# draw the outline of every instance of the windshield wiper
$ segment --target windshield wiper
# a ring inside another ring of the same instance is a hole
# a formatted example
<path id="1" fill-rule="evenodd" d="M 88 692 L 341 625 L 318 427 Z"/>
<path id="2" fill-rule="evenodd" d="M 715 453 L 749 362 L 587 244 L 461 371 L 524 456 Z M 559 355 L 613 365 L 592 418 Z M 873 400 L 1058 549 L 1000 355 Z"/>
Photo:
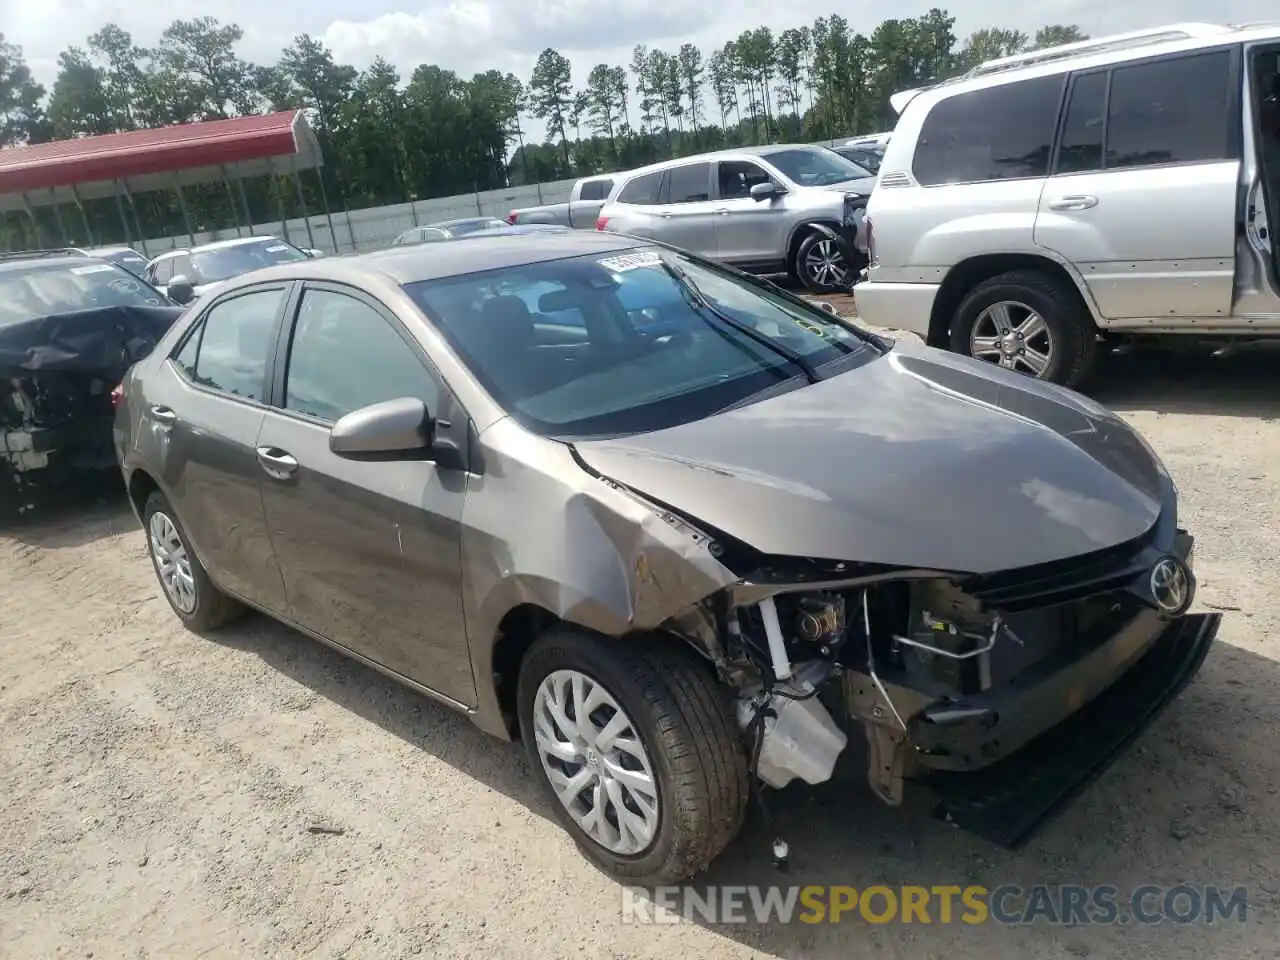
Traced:
<path id="1" fill-rule="evenodd" d="M 683 267 L 670 262 L 665 258 L 660 258 L 661 266 L 693 300 L 698 307 L 704 309 L 729 326 L 782 357 L 801 370 L 810 383 L 818 383 L 822 378 L 813 365 L 799 353 L 774 341 L 765 335 L 727 314 L 715 306 L 701 290 Z"/>

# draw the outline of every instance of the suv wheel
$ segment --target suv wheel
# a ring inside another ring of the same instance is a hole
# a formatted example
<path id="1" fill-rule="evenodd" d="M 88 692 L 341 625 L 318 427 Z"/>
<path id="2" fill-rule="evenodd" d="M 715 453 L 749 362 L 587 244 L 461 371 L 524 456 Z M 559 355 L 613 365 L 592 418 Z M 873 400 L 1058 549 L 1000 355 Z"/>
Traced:
<path id="1" fill-rule="evenodd" d="M 847 262 L 836 240 L 817 232 L 811 232 L 800 244 L 795 255 L 792 271 L 805 288 L 816 293 L 847 293 L 852 285 L 855 272 Z"/>
<path id="2" fill-rule="evenodd" d="M 517 696 L 521 734 L 532 764 L 559 819 L 588 858 L 618 880 L 648 886 L 678 883 L 701 871 L 734 839 L 742 824 L 749 792 L 746 754 L 726 690 L 691 651 L 656 641 L 601 640 L 569 629 L 554 629 L 536 641 L 521 665 Z"/>
<path id="3" fill-rule="evenodd" d="M 1086 376 L 1096 355 L 1096 329 L 1076 290 L 1061 280 L 1036 271 L 1014 271 L 991 278 L 975 287 L 960 303 L 950 330 L 950 350 L 1049 382 L 1074 386 Z"/>
<path id="4" fill-rule="evenodd" d="M 229 622 L 245 612 L 243 606 L 222 592 L 214 585 L 192 549 L 172 507 L 163 495 L 157 491 L 148 496 L 143 512 L 143 521 L 147 536 L 148 551 L 163 592 L 172 609 L 188 628 L 197 631 L 212 629 Z"/>

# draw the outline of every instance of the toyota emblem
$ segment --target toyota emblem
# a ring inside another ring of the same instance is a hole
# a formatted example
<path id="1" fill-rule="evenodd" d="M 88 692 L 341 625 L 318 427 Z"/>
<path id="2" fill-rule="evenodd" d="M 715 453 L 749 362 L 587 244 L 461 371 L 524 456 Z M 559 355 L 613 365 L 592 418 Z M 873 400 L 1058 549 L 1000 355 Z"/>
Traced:
<path id="1" fill-rule="evenodd" d="M 1157 561 L 1152 567 L 1149 584 L 1152 598 L 1161 613 L 1170 616 L 1176 616 L 1183 613 L 1189 608 L 1192 598 L 1192 575 L 1185 563 L 1176 557 L 1166 556 Z"/>

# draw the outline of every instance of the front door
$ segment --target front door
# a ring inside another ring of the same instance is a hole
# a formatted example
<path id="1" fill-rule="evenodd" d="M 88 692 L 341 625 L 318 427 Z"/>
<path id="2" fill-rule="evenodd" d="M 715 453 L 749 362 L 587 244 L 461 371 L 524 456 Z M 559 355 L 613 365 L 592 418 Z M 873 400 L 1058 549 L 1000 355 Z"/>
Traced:
<path id="1" fill-rule="evenodd" d="M 271 358 L 279 319 L 288 296 L 289 285 L 280 283 L 249 288 L 212 304 L 169 361 L 161 365 L 145 388 L 149 407 L 142 412 L 139 446 L 160 475 L 161 484 L 205 567 L 219 587 L 272 612 L 284 611 L 284 589 L 267 531 L 260 485 L 261 474 L 255 452 L 266 409 L 265 402 L 271 378 Z"/>
<path id="2" fill-rule="evenodd" d="M 721 161 L 716 164 L 716 258 L 731 264 L 768 264 L 779 267 L 785 242 L 786 218 L 779 215 L 778 200 L 755 201 L 750 195 L 750 188 L 758 183 L 778 182 L 761 165 L 745 160 Z"/>
<path id="3" fill-rule="evenodd" d="M 1120 67 L 1076 74 L 1072 79 L 1054 170 L 1043 189 L 1035 226 L 1035 242 L 1077 266 L 1104 319 L 1160 318 L 1175 323 L 1181 318 L 1228 318 L 1232 309 L 1240 170 L 1239 51 L 1230 48 L 1154 59 Z"/>
<path id="4" fill-rule="evenodd" d="M 440 411 L 442 388 L 409 336 L 386 307 L 346 287 L 309 283 L 302 294 L 289 348 L 287 374 L 279 379 L 273 408 L 266 414 L 257 447 L 268 526 L 287 590 L 289 615 L 297 624 L 378 664 L 470 707 L 475 699 L 462 607 L 461 522 L 466 476 L 424 461 L 362 462 L 340 458 L 329 451 L 329 428 L 340 416 L 373 403 L 408 396 L 424 400 L 431 411 Z"/>

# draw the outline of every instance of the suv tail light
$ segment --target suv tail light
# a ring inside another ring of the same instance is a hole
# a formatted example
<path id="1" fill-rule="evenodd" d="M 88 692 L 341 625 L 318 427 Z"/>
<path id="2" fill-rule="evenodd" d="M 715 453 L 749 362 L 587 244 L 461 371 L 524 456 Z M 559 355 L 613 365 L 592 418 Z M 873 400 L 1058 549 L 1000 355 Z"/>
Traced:
<path id="1" fill-rule="evenodd" d="M 509 213 L 505 219 L 508 224 L 513 225 L 517 224 L 518 216 L 517 212 L 513 211 Z"/>
<path id="2" fill-rule="evenodd" d="M 604 217 L 598 217 L 595 223 L 595 229 L 598 231 L 603 231 L 607 228 L 608 218 Z"/>
<path id="3" fill-rule="evenodd" d="M 123 382 L 114 387 L 110 394 L 110 401 L 113 408 L 118 406 L 122 403 L 124 394 L 123 389 Z"/>

